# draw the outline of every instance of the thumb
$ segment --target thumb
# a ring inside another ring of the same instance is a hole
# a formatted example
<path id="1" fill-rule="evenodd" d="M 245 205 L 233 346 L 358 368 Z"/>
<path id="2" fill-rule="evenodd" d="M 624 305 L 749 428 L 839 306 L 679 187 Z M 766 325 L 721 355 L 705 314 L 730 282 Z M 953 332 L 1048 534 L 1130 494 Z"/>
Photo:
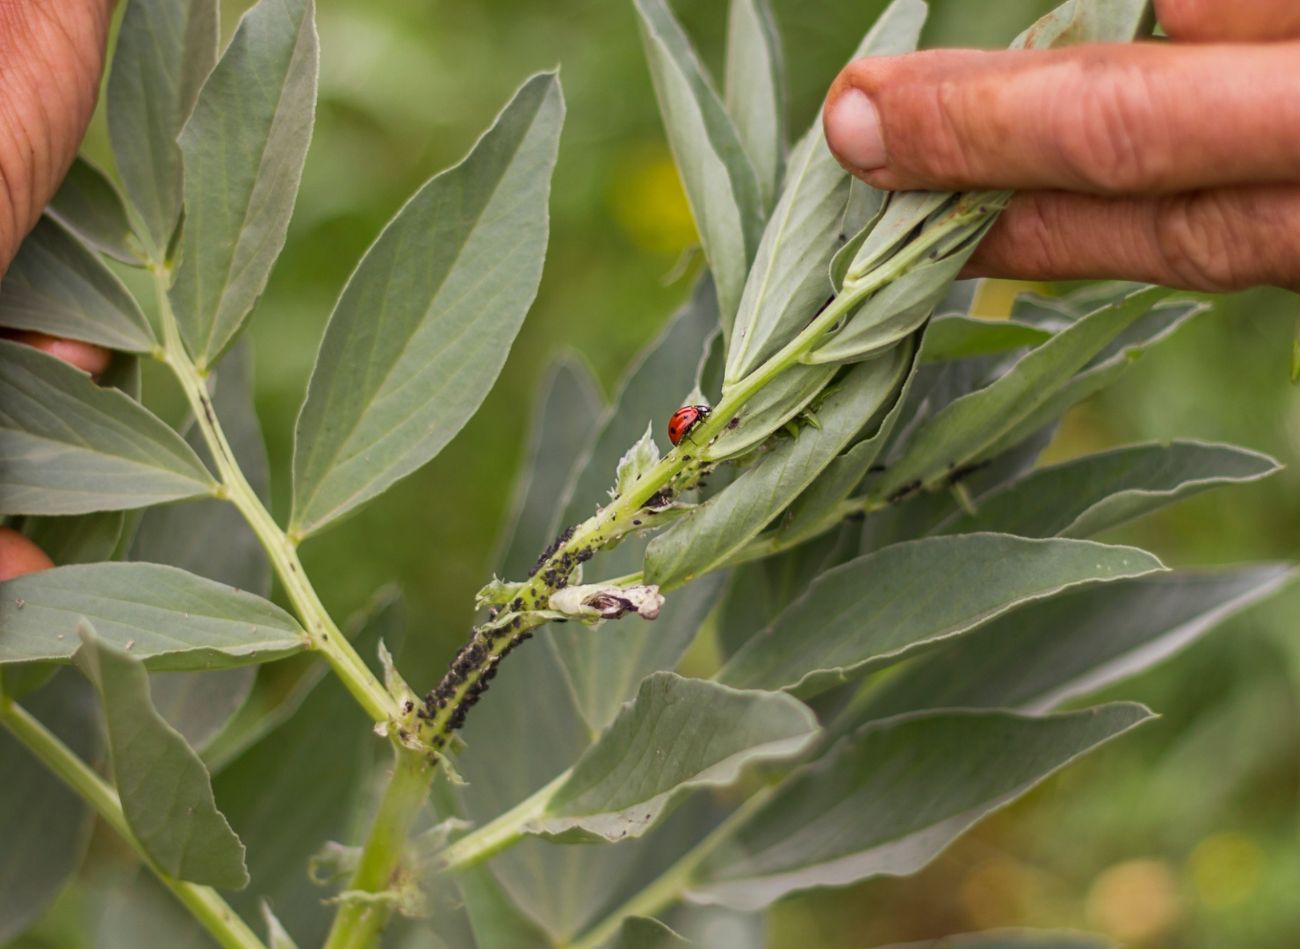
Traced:
<path id="1" fill-rule="evenodd" d="M 62 179 L 77 150 L 94 108 L 104 56 L 104 48 L 112 5 L 111 0 L 27 0 L 23 2 L 0 2 L 0 123 L 0 273 L 7 267 L 17 248 Z"/>
<path id="2" fill-rule="evenodd" d="M 1215 186 L 1293 181 L 1300 157 L 1300 43 L 1189 45 L 1153 44 L 1093 45 L 1060 50 L 988 52 L 947 50 L 855 61 L 839 74 L 823 111 L 827 142 L 843 164 L 874 186 L 892 189 L 952 189 L 975 188 L 1056 189 L 1108 195 L 1166 193 Z"/>

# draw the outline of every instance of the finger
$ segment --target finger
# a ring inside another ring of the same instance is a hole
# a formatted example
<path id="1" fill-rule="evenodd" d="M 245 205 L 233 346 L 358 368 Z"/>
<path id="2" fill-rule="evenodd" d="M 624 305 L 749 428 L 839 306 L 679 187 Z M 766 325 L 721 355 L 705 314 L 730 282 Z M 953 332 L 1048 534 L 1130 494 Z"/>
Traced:
<path id="1" fill-rule="evenodd" d="M 102 374 L 111 363 L 112 353 L 105 348 L 88 343 L 51 336 L 42 333 L 29 331 L 21 331 L 6 335 L 16 341 L 33 347 L 56 357 L 96 377 Z"/>
<path id="2" fill-rule="evenodd" d="M 1055 51 L 942 51 L 855 61 L 838 76 L 823 116 L 828 143 L 846 167 L 875 186 L 892 189 L 1033 188 L 1108 194 L 1170 193 L 1231 184 L 1297 181 L 1300 175 L 1300 42 L 1252 46 L 1102 45 Z"/>
<path id="3" fill-rule="evenodd" d="M 1300 186 L 1265 186 L 1213 190 L 1155 198 L 1112 198 L 1057 192 L 1019 193 L 972 257 L 965 275 L 1037 280 L 1110 278 L 1136 280 L 1201 291 L 1223 292 L 1265 284 L 1300 289 Z"/>
<path id="4" fill-rule="evenodd" d="M 1186 41 L 1251 41 L 1300 38 L 1300 5 L 1293 0 L 1184 0 L 1156 0 L 1155 5 L 1159 21 L 1171 38 Z"/>
<path id="5" fill-rule="evenodd" d="M 30 540 L 12 528 L 0 527 L 0 581 L 6 581 L 22 575 L 51 568 L 55 565 L 46 554 Z"/>
<path id="6" fill-rule="evenodd" d="M 89 122 L 97 93 L 111 6 L 110 0 L 2 0 L 0 8 L 0 273 L 7 267 L 17 247 L 64 176 Z"/>

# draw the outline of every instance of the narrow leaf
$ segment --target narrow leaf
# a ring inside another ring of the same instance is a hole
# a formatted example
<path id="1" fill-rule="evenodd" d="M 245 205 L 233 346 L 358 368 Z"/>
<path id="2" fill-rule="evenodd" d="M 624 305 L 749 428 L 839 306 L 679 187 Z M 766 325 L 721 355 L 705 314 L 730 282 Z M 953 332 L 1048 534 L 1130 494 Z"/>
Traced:
<path id="1" fill-rule="evenodd" d="M 977 244 L 979 235 L 993 222 L 991 218 L 972 228 L 972 236 L 960 248 L 937 259 L 923 260 L 872 296 L 851 315 L 843 327 L 831 334 L 806 357 L 805 361 L 812 363 L 844 363 L 857 361 L 895 344 L 924 324 L 937 304 L 942 300 Z"/>
<path id="2" fill-rule="evenodd" d="M 905 370 L 906 375 L 885 416 L 875 431 L 833 460 L 809 487 L 791 504 L 788 514 L 777 527 L 771 539 L 785 548 L 811 538 L 824 529 L 826 521 L 865 479 L 886 447 L 903 412 L 916 374 L 917 366 L 914 358 Z M 924 339 L 919 346 L 924 350 Z"/>
<path id="3" fill-rule="evenodd" d="M 0 663 L 70 658 L 77 646 L 76 627 L 80 618 L 92 622 L 101 641 L 128 652 L 154 669 L 204 669 L 263 662 L 297 652 L 307 646 L 306 636 L 288 614 L 264 599 L 171 567 L 142 563 L 105 563 L 57 567 L 0 583 Z"/>
<path id="4" fill-rule="evenodd" d="M 147 353 L 158 347 L 147 319 L 125 286 L 102 262 L 59 223 L 44 215 L 23 243 L 0 284 L 0 326 L 62 336 L 128 352 Z"/>
<path id="5" fill-rule="evenodd" d="M 502 576 L 513 579 L 524 576 L 556 532 L 560 511 L 557 501 L 566 491 L 575 459 L 583 453 L 601 416 L 602 408 L 599 392 L 589 370 L 580 361 L 565 356 L 551 367 L 543 384 L 530 429 L 529 442 L 516 480 L 511 508 L 493 560 Z"/>
<path id="6" fill-rule="evenodd" d="M 634 916 L 625 919 L 615 940 L 609 945 L 609 949 L 679 949 L 693 944 L 664 924 L 655 919 Z"/>
<path id="7" fill-rule="evenodd" d="M 729 345 L 725 377 L 727 387 L 741 379 L 797 334 L 814 312 L 833 294 L 827 269 L 839 245 L 852 235 L 840 232 L 850 191 L 850 178 L 828 149 L 819 117 L 791 153 L 783 192 L 764 231 L 746 282 Z M 906 53 L 915 49 L 928 10 L 923 0 L 895 0 L 879 17 L 852 57 Z"/>
<path id="8" fill-rule="evenodd" d="M 664 126 L 694 216 L 705 255 L 715 280 L 723 328 L 731 326 L 762 227 L 762 201 L 758 180 L 735 127 L 666 0 L 635 0 L 642 36 Z"/>
<path id="9" fill-rule="evenodd" d="M 1293 566 L 1265 564 L 1219 571 L 1186 571 L 1128 580 L 1102 587 L 1074 591 L 1020 609 L 901 669 L 876 692 L 863 713 L 865 717 L 879 718 L 917 709 L 947 707 L 1016 707 L 1035 711 L 1046 710 L 1139 673 L 1168 658 L 1234 614 L 1283 588 L 1297 577 Z"/>
<path id="10" fill-rule="evenodd" d="M 976 458 L 1045 402 L 1118 335 L 1170 292 L 1155 286 L 1132 295 L 1119 304 L 1098 310 L 1057 334 L 1024 356 L 1011 370 L 991 384 L 954 401 L 930 419 L 910 441 L 905 452 L 876 485 L 875 494 L 886 498 L 907 486 L 935 484 L 950 471 Z"/>
<path id="11" fill-rule="evenodd" d="M 1067 0 L 1058 7 L 1041 18 L 1013 42 L 1012 48 L 1044 49 L 1089 42 L 1126 42 L 1148 35 L 1156 22 L 1150 0 Z"/>
<path id="12" fill-rule="evenodd" d="M 82 643 L 72 661 L 100 692 L 116 787 L 132 834 L 152 860 L 174 878 L 225 888 L 240 888 L 249 882 L 242 844 L 216 806 L 207 769 L 182 737 L 163 720 L 152 705 L 145 666 L 126 652 L 99 639 L 90 626 L 82 622 L 77 630 Z"/>
<path id="13" fill-rule="evenodd" d="M 204 81 L 216 60 L 219 29 L 217 0 L 130 0 L 121 21 L 107 89 L 109 135 L 117 166 L 128 196 L 143 222 L 151 253 L 159 260 L 168 249 L 181 210 L 182 190 L 182 159 L 177 137 L 194 107 Z M 242 106 L 235 110 L 239 119 L 248 116 Z M 203 251 L 214 252 L 217 248 L 210 246 Z"/>
<path id="14" fill-rule="evenodd" d="M 614 485 L 610 493 L 613 498 L 619 497 L 625 492 L 633 488 L 636 482 L 660 461 L 660 453 L 653 435 L 654 423 L 650 422 L 643 436 L 624 454 L 617 465 Z"/>
<path id="15" fill-rule="evenodd" d="M 989 320 L 951 314 L 936 317 L 929 324 L 921 357 L 923 363 L 943 362 L 1010 351 L 1040 344 L 1051 336 L 1051 331 L 1013 320 Z"/>
<path id="16" fill-rule="evenodd" d="M 1232 446 L 1179 440 L 1170 444 L 1136 445 L 1087 456 L 1058 465 L 1037 470 L 991 494 L 981 497 L 975 514 L 964 514 L 938 529 L 943 532 L 996 531 L 1027 537 L 1087 537 L 1216 486 L 1259 480 L 1281 470 L 1277 462 L 1267 456 Z"/>
<path id="17" fill-rule="evenodd" d="M 181 259 L 170 297 L 186 345 L 199 366 L 214 363 L 234 337 L 263 290 L 285 238 L 312 130 L 316 94 L 318 55 L 313 0 L 260 0 L 241 20 L 233 39 L 205 82 L 179 140 L 183 155 L 185 218 L 181 241 Z"/>
<path id="18" fill-rule="evenodd" d="M 528 828 L 533 832 L 573 840 L 593 838 L 614 841 L 647 833 L 676 798 L 691 788 L 733 784 L 748 763 L 791 759 L 808 746 L 819 730 L 815 716 L 803 704 L 781 693 L 740 691 L 662 671 L 644 679 L 636 696 L 574 766 L 572 773 L 549 800 L 545 813 Z"/>
<path id="19" fill-rule="evenodd" d="M 723 564 L 785 510 L 848 445 L 889 405 L 911 362 L 911 347 L 906 345 L 854 368 L 815 409 L 818 426 L 803 426 L 796 437 L 781 440 L 722 491 L 681 518 L 650 543 L 645 558 L 645 580 L 670 589 Z"/>
<path id="20" fill-rule="evenodd" d="M 94 821 L 89 805 L 0 725 L 0 841 L 0 943 L 8 944 L 35 922 L 76 871 L 85 853 Z M 23 699 L 25 708 L 59 738 L 82 760 L 94 763 L 99 756 L 101 743 L 91 692 L 76 674 L 65 669 L 44 687 Z"/>
<path id="21" fill-rule="evenodd" d="M 717 851 L 698 869 L 688 895 L 692 900 L 754 911 L 789 893 L 813 887 L 841 885 L 880 875 L 904 876 L 920 869 L 972 824 L 1011 801 L 1074 759 L 1151 718 L 1149 711 L 1135 704 L 1115 704 L 1066 715 L 1032 718 L 1001 712 L 947 711 L 889 720 L 862 730 L 839 743 L 831 753 L 783 784 L 757 815 L 738 829 L 735 848 Z"/>
<path id="22" fill-rule="evenodd" d="M 305 536 L 376 495 L 435 456 L 473 414 L 498 376 L 512 341 L 537 290 L 547 238 L 547 200 L 564 108 L 556 76 L 544 73 L 529 79 L 464 161 L 429 181 L 386 227 L 353 273 L 329 322 L 295 432 L 293 530 Z"/>
<path id="23" fill-rule="evenodd" d="M 124 263 L 137 266 L 141 265 L 140 252 L 136 244 L 122 198 L 109 178 L 102 170 L 81 155 L 74 159 L 58 190 L 47 206 L 46 214 L 53 218 L 93 249 Z"/>
<path id="24" fill-rule="evenodd" d="M 725 105 L 756 175 L 765 211 L 772 207 L 782 175 L 785 155 L 784 104 L 784 81 L 781 45 L 777 25 L 768 0 L 733 0 L 729 8 L 726 66 Z"/>
<path id="25" fill-rule="evenodd" d="M 275 915 L 267 901 L 263 900 L 261 904 L 261 913 L 267 932 L 267 941 L 268 949 L 298 949 L 297 945 L 283 925 Z"/>
<path id="26" fill-rule="evenodd" d="M 793 365 L 781 373 L 740 408 L 729 425 L 702 450 L 702 455 L 710 460 L 722 460 L 742 455 L 755 448 L 806 408 L 824 389 L 837 372 L 837 367 Z"/>
<path id="27" fill-rule="evenodd" d="M 98 387 L 85 373 L 54 357 L 15 342 L 0 340 L 0 455 L 6 460 L 0 471 L 0 512 L 35 514 L 70 514 L 131 508 L 211 493 L 216 485 L 191 448 L 158 418 L 119 390 Z"/>
<path id="28" fill-rule="evenodd" d="M 125 512 L 114 511 L 79 515 L 52 517 L 24 518 L 23 533 L 45 552 L 58 565 L 98 562 L 113 559 L 125 528 Z"/>
<path id="29" fill-rule="evenodd" d="M 996 534 L 971 534 L 905 542 L 862 556 L 824 574 L 769 627 L 749 641 L 719 673 L 720 681 L 738 688 L 788 688 L 805 695 L 895 662 L 925 646 L 931 646 L 965 632 L 1021 604 L 1082 584 L 1142 575 L 1163 569 L 1156 557 L 1135 548 L 1072 540 L 1031 540 Z"/>

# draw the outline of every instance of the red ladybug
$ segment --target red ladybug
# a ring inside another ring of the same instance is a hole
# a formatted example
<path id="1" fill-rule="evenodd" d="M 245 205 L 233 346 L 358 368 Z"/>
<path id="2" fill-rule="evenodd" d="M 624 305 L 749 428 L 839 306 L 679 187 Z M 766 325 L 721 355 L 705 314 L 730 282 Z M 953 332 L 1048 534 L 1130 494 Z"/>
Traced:
<path id="1" fill-rule="evenodd" d="M 668 433 L 671 443 L 675 446 L 699 423 L 710 415 L 711 409 L 705 405 L 685 405 L 676 410 L 671 417 L 668 424 Z"/>

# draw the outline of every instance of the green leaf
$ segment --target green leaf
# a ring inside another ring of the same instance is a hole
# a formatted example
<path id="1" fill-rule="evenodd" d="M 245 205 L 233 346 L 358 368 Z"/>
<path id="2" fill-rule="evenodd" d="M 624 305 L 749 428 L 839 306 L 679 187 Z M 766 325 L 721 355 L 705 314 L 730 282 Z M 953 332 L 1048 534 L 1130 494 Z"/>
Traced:
<path id="1" fill-rule="evenodd" d="M 911 346 L 899 346 L 889 353 L 854 368 L 815 409 L 818 427 L 803 426 L 796 437 L 782 439 L 717 495 L 690 511 L 650 542 L 645 558 L 645 581 L 668 588 L 682 584 L 726 562 L 779 516 L 862 431 L 894 397 L 911 360 Z"/>
<path id="2" fill-rule="evenodd" d="M 23 533 L 45 551 L 54 563 L 60 565 L 98 562 L 113 559 L 125 528 L 125 512 L 114 511 L 69 516 L 24 518 Z"/>
<path id="3" fill-rule="evenodd" d="M 806 695 L 893 663 L 923 648 L 951 639 L 1019 605 L 1081 584 L 1137 576 L 1164 569 L 1156 557 L 1135 548 L 1072 540 L 1031 540 L 996 534 L 969 534 L 926 539 L 897 544 L 858 558 L 823 574 L 767 629 L 749 641 L 721 670 L 718 680 L 738 688 L 787 688 Z"/>
<path id="4" fill-rule="evenodd" d="M 530 428 L 529 442 L 516 481 L 512 505 L 493 560 L 504 577 L 512 578 L 524 576 L 556 533 L 561 510 L 556 502 L 567 490 L 575 459 L 584 452 L 601 417 L 603 405 L 590 370 L 572 356 L 563 356 L 552 365 L 543 383 Z"/>
<path id="5" fill-rule="evenodd" d="M 57 358 L 15 342 L 0 340 L 0 454 L 6 461 L 0 472 L 0 512 L 15 514 L 70 514 L 134 508 L 214 492 L 215 483 L 193 451 L 158 418 L 119 390 L 97 387 L 88 375 Z"/>
<path id="6" fill-rule="evenodd" d="M 1147 349 L 1165 340 L 1190 319 L 1208 310 L 1206 304 L 1185 302 L 1155 307 L 1118 336 L 1083 370 L 1052 392 L 1049 397 L 981 452 L 982 457 L 992 457 L 1005 452 L 1059 418 L 1072 407 L 1097 392 L 1114 384 Z"/>
<path id="7" fill-rule="evenodd" d="M 323 676 L 310 690 L 296 711 L 222 768 L 214 779 L 215 794 L 236 833 L 245 841 L 251 886 L 229 898 L 233 907 L 248 919 L 256 916 L 264 899 L 274 907 L 277 917 L 302 946 L 323 945 L 331 921 L 320 905 L 328 894 L 310 881 L 307 871 L 308 861 L 327 840 L 348 841 L 354 837 L 357 817 L 366 811 L 364 793 L 374 760 L 372 723 L 358 711 L 354 700 L 333 677 Z M 399 598 L 388 596 L 378 600 L 365 615 L 348 624 L 348 629 L 359 629 L 352 643 L 361 655 L 374 656 L 379 640 L 394 643 L 402 635 L 403 611 Z"/>
<path id="8" fill-rule="evenodd" d="M 1081 43 L 1112 42 L 1127 42 L 1149 34 L 1156 23 L 1150 0 L 1066 0 L 1061 5 L 1041 18 L 1014 41 L 1011 48 L 1046 49 Z"/>
<path id="9" fill-rule="evenodd" d="M 257 671 L 255 666 L 199 672 L 155 672 L 150 675 L 150 687 L 154 706 L 167 722 L 197 751 L 204 751 L 248 699 L 252 691 Z"/>
<path id="10" fill-rule="evenodd" d="M 543 815 L 530 825 L 529 831 L 570 840 L 592 839 L 614 841 L 645 834 L 674 802 L 691 788 L 732 785 L 749 763 L 791 759 L 807 748 L 820 729 L 808 707 L 782 693 L 738 691 L 713 683 L 659 671 L 643 680 L 636 696 L 574 765 L 570 775 L 549 800 Z"/>
<path id="11" fill-rule="evenodd" d="M 1051 332 L 1042 328 L 1013 320 L 988 320 L 953 314 L 939 316 L 930 321 L 920 359 L 924 363 L 943 362 L 1010 351 L 1039 344 L 1050 338 Z"/>
<path id="12" fill-rule="evenodd" d="M 214 363 L 234 337 L 261 294 L 284 241 L 312 130 L 317 84 L 318 56 L 313 0 L 261 0 L 244 15 L 228 47 L 204 83 L 179 139 L 183 155 L 185 216 L 180 245 L 181 260 L 169 295 L 185 344 L 200 368 Z"/>
<path id="13" fill-rule="evenodd" d="M 884 498 L 913 485 L 934 486 L 952 470 L 978 458 L 1044 404 L 1124 330 L 1153 307 L 1171 291 L 1153 287 L 1135 293 L 1118 304 L 1100 309 L 1060 332 L 1021 358 L 1008 372 L 989 385 L 954 401 L 928 420 L 909 441 L 906 451 L 875 484 L 874 495 Z"/>
<path id="14" fill-rule="evenodd" d="M 128 352 L 147 353 L 158 347 L 150 325 L 132 295 L 103 263 L 59 223 L 44 215 L 23 243 L 0 284 L 0 326 L 62 336 Z"/>
<path id="15" fill-rule="evenodd" d="M 937 304 L 942 300 L 981 237 L 995 218 L 989 218 L 972 228 L 972 234 L 960 248 L 936 259 L 925 259 L 870 297 L 850 316 L 843 327 L 830 334 L 805 358 L 804 362 L 830 364 L 855 362 L 896 344 L 924 324 Z"/>
<path id="16" fill-rule="evenodd" d="M 464 161 L 430 180 L 385 228 L 353 273 L 330 320 L 296 429 L 292 531 L 305 536 L 378 494 L 434 457 L 474 413 L 494 382 L 538 286 L 547 239 L 547 201 L 563 112 L 559 82 L 553 74 L 540 74 L 528 80 Z"/>
<path id="17" fill-rule="evenodd" d="M 794 149 L 789 160 L 785 186 L 760 241 L 730 337 L 724 389 L 734 385 L 797 334 L 833 292 L 826 272 L 837 247 L 849 237 L 841 231 L 850 190 L 850 178 L 826 146 L 820 116 Z M 895 0 L 876 22 L 853 56 L 901 54 L 915 50 L 928 9 L 922 0 Z"/>
<path id="18" fill-rule="evenodd" d="M 837 276 L 837 290 L 845 279 L 858 279 L 890 256 L 904 244 L 909 236 L 933 215 L 955 204 L 955 195 L 947 192 L 917 191 L 889 192 L 877 216 L 865 226 L 862 233 L 849 244 L 857 243 L 857 250 L 852 259 L 843 263 L 843 275 L 835 275 L 840 267 L 833 268 L 833 276 Z M 837 256 L 837 264 L 841 263 L 842 251 Z"/>
<path id="19" fill-rule="evenodd" d="M 308 646 L 306 637 L 292 617 L 266 600 L 172 567 L 142 563 L 103 563 L 59 567 L 0 582 L 0 663 L 70 658 L 77 646 L 76 627 L 80 619 L 90 620 L 101 640 L 145 662 L 150 669 L 194 670 L 263 662 L 289 655 Z"/>
<path id="20" fill-rule="evenodd" d="M 650 422 L 643 436 L 621 457 L 616 469 L 615 483 L 610 493 L 612 498 L 617 498 L 632 488 L 639 479 L 660 461 L 660 453 L 653 436 L 654 423 Z"/>
<path id="21" fill-rule="evenodd" d="M 487 867 L 476 866 L 457 872 L 456 882 L 464 904 L 476 944 L 501 949 L 538 949 L 552 944 L 549 936 L 514 904 Z"/>
<path id="22" fill-rule="evenodd" d="M 696 902 L 719 903 L 739 909 L 756 910 L 791 892 L 814 887 L 841 885 L 880 875 L 906 875 L 917 871 L 975 822 L 1020 795 L 1072 760 L 1151 718 L 1149 711 L 1136 704 L 1112 704 L 1071 714 L 1033 718 L 1000 711 L 987 712 L 952 710 L 888 720 L 861 730 L 840 742 L 824 757 L 782 784 L 756 815 L 737 829 L 734 848 L 716 851 L 697 871 L 687 896 Z"/>
<path id="23" fill-rule="evenodd" d="M 143 224 L 153 255 L 159 260 L 168 249 L 181 210 L 182 188 L 182 156 L 176 140 L 193 108 L 205 79 L 216 61 L 219 26 L 216 0 L 130 0 L 122 17 L 107 88 L 109 134 L 117 167 L 128 195 Z M 250 117 L 243 103 L 232 111 L 237 120 Z"/>
<path id="24" fill-rule="evenodd" d="M 784 83 L 781 44 L 776 22 L 768 0 L 732 0 L 729 9 L 726 64 L 725 105 L 756 174 L 765 210 L 771 209 L 782 177 L 785 156 L 784 101 Z"/>
<path id="25" fill-rule="evenodd" d="M 174 878 L 225 888 L 242 888 L 249 880 L 244 863 L 244 847 L 215 804 L 208 771 L 179 734 L 167 724 L 152 705 L 145 665 L 124 651 L 99 639 L 88 624 L 80 623 L 77 631 L 82 643 L 72 661 L 100 692 L 116 787 L 133 837 L 157 865 Z"/>
<path id="26" fill-rule="evenodd" d="M 677 165 L 716 286 L 722 325 L 729 328 L 736 314 L 745 280 L 762 228 L 762 202 L 759 183 L 739 134 L 666 0 L 635 0 L 643 42 L 666 134 Z"/>
<path id="27" fill-rule="evenodd" d="M 7 945 L 36 920 L 74 874 L 86 850 L 93 824 L 93 815 L 87 803 L 4 729 L 0 728 L 0 839 L 5 843 L 0 851 L 0 942 Z M 93 763 L 100 755 L 101 741 L 92 698 L 80 677 L 65 671 L 24 700 L 24 706 L 83 760 Z"/>
<path id="28" fill-rule="evenodd" d="M 46 213 L 76 235 L 88 246 L 123 263 L 140 266 L 141 259 L 122 199 L 116 188 L 104 172 L 81 155 L 74 159 L 58 190 L 47 206 Z"/>
<path id="29" fill-rule="evenodd" d="M 906 406 L 912 384 L 916 377 L 917 364 L 913 359 L 905 370 L 906 375 L 886 415 L 874 432 L 834 459 L 817 478 L 795 501 L 770 538 L 776 544 L 788 546 L 804 542 L 824 529 L 826 521 L 864 480 L 884 450 Z M 919 346 L 924 350 L 923 339 Z"/>
<path id="30" fill-rule="evenodd" d="M 263 900 L 261 904 L 262 917 L 267 931 L 267 939 L 268 949 L 298 949 L 297 945 L 279 920 L 272 911 L 269 903 Z"/>
<path id="31" fill-rule="evenodd" d="M 1266 564 L 1218 571 L 1180 571 L 1070 592 L 1020 609 L 907 666 L 883 683 L 864 708 L 864 717 L 879 718 L 914 709 L 946 707 L 1013 707 L 1042 711 L 1148 669 L 1177 652 L 1232 615 L 1273 594 L 1297 578 L 1292 565 Z"/>
<path id="32" fill-rule="evenodd" d="M 654 919 L 632 916 L 624 920 L 618 934 L 612 942 L 608 944 L 608 949 L 674 949 L 694 945 L 664 924 Z"/>
<path id="33" fill-rule="evenodd" d="M 729 425 L 700 452 L 707 460 L 722 460 L 739 456 L 758 446 L 806 408 L 824 389 L 837 372 L 837 367 L 793 365 L 778 375 L 740 408 L 734 417 L 735 425 Z"/>
<path id="34" fill-rule="evenodd" d="M 1118 945 L 1101 936 L 1079 932 L 1022 929 L 1011 929 L 950 936 L 938 939 L 891 946 L 880 949 L 1118 949 Z"/>
<path id="35" fill-rule="evenodd" d="M 981 498 L 975 515 L 965 514 L 939 527 L 940 532 L 996 531 L 1027 537 L 1087 537 L 1216 486 L 1255 481 L 1281 470 L 1277 462 L 1268 456 L 1229 445 L 1179 441 L 1168 444 L 1135 445 L 1079 458 L 1062 464 L 1033 471 L 1021 479 Z"/>

